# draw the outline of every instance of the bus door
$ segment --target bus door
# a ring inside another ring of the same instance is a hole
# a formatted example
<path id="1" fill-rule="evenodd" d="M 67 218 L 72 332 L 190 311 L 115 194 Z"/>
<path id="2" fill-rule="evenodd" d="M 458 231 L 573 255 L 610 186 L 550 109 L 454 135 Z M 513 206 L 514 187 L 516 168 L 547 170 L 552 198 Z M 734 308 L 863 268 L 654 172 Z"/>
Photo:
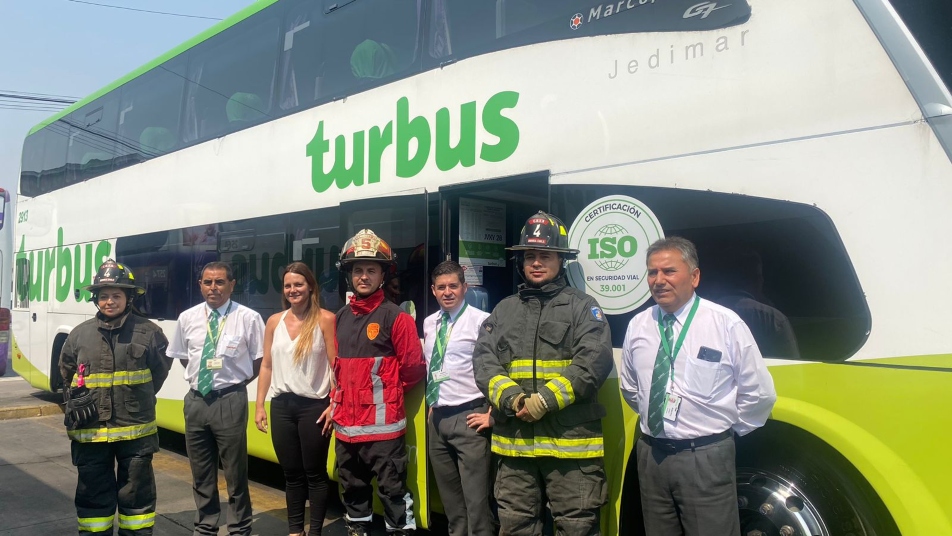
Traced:
<path id="1" fill-rule="evenodd" d="M 463 266 L 469 288 L 466 299 L 469 304 L 489 312 L 504 298 L 514 293 L 522 280 L 513 259 L 513 253 L 504 248 L 518 243 L 523 225 L 530 216 L 540 210 L 548 210 L 549 202 L 548 174 L 534 174 L 478 182 L 456 187 L 441 188 L 441 241 L 443 251 L 447 257 L 458 262 Z"/>

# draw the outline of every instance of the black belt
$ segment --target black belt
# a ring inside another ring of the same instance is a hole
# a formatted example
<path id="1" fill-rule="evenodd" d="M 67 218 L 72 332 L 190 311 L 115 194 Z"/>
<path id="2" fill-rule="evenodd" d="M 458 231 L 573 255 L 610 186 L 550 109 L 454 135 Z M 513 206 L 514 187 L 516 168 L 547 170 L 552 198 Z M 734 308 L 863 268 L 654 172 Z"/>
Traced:
<path id="1" fill-rule="evenodd" d="M 480 398 L 455 406 L 440 406 L 432 408 L 435 413 L 439 413 L 442 415 L 449 415 L 458 413 L 464 411 L 471 410 L 483 407 L 487 403 L 485 398 Z"/>
<path id="2" fill-rule="evenodd" d="M 206 395 L 202 395 L 198 390 L 190 389 L 190 391 L 194 396 L 208 400 L 220 397 L 230 393 L 236 392 L 245 388 L 247 384 L 242 382 L 237 384 L 233 384 L 218 390 L 212 390 Z"/>
<path id="3" fill-rule="evenodd" d="M 723 432 L 691 439 L 678 439 L 654 438 L 643 434 L 640 438 L 653 448 L 658 448 L 663 451 L 669 453 L 674 453 L 685 450 L 693 450 L 696 448 L 716 443 L 731 437 L 733 432 L 730 429 Z"/>

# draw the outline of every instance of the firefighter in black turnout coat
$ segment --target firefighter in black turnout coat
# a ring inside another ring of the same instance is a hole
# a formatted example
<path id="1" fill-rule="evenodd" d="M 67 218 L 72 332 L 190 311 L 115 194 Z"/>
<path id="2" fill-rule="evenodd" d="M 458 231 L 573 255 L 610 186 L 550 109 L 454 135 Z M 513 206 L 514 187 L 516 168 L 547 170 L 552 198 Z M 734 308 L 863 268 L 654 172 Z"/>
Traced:
<path id="1" fill-rule="evenodd" d="M 152 535 L 155 519 L 156 490 L 151 458 L 159 446 L 156 423 L 156 394 L 167 377 L 170 361 L 166 356 L 167 339 L 157 325 L 132 313 L 132 299 L 145 291 L 135 285 L 132 271 L 110 259 L 101 265 L 89 290 L 99 313 L 72 330 L 63 346 L 59 368 L 65 383 L 66 425 L 71 441 L 72 462 L 78 469 L 78 483 L 75 496 L 79 535 L 113 535 L 115 513 L 118 507 L 119 535 Z"/>

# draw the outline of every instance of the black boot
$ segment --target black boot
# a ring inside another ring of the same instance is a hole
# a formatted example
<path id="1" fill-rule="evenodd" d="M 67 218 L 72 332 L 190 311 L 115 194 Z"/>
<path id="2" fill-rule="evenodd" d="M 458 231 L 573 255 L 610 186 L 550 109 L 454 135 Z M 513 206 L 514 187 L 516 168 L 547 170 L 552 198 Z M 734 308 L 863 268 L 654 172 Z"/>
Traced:
<path id="1" fill-rule="evenodd" d="M 370 524 L 365 522 L 353 522 L 345 520 L 345 524 L 347 532 L 347 536 L 370 536 Z"/>

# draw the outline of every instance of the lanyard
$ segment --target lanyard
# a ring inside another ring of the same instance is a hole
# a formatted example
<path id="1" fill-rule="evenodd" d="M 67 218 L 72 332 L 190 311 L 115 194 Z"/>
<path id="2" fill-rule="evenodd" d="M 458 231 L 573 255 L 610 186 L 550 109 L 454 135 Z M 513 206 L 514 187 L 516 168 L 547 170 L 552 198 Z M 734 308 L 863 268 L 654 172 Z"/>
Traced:
<path id="1" fill-rule="evenodd" d="M 461 316 L 466 309 L 468 303 L 464 302 L 464 304 L 457 315 L 455 320 L 448 326 L 445 338 L 447 345 L 456 322 Z M 445 356 L 445 349 L 443 346 L 439 336 L 439 328 L 442 321 L 442 314 L 437 323 L 437 335 L 435 344 L 440 355 Z"/>
<path id="2" fill-rule="evenodd" d="M 227 309 L 225 313 L 222 317 L 222 321 L 218 327 L 218 331 L 215 335 L 214 333 L 212 338 L 217 352 L 218 343 L 223 332 L 224 332 L 225 324 L 232 308 L 234 302 L 230 301 Z M 207 333 L 211 333 L 211 328 L 210 323 L 208 319 L 209 315 L 206 309 L 206 327 Z"/>
<path id="3" fill-rule="evenodd" d="M 697 310 L 699 305 L 699 297 L 695 295 L 695 299 L 683 328 L 680 333 L 673 352 L 671 351 L 666 335 L 665 337 L 662 321 L 662 311 L 659 306 L 658 325 L 663 347 L 669 357 L 672 368 L 677 354 L 680 349 Z"/>

